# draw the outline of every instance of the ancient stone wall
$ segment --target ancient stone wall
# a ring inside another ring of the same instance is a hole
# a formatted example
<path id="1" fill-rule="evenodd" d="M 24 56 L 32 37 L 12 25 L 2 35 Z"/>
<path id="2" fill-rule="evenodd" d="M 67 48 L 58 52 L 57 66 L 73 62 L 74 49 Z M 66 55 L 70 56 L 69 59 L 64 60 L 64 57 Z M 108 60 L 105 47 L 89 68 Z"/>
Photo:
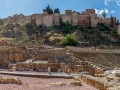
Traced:
<path id="1" fill-rule="evenodd" d="M 78 14 L 78 20 L 77 18 L 78 22 L 78 25 L 90 25 L 90 17 L 91 16 L 87 15 Z"/>
<path id="2" fill-rule="evenodd" d="M 78 17 L 78 13 L 74 12 L 72 14 L 72 25 L 77 25 L 78 23 L 78 19 L 77 21 Z"/>
<path id="3" fill-rule="evenodd" d="M 38 60 L 46 60 L 47 61 L 48 60 L 50 56 L 49 55 L 50 52 L 48 50 L 44 50 L 34 49 L 32 52 L 32 57 L 31 57 L 33 61 Z"/>
<path id="4" fill-rule="evenodd" d="M 118 25 L 118 32 L 120 35 L 120 25 Z"/>
<path id="5" fill-rule="evenodd" d="M 59 25 L 60 15 L 59 13 L 55 13 L 54 16 L 54 25 Z"/>
<path id="6" fill-rule="evenodd" d="M 4 60 L 8 60 L 10 62 L 23 62 L 21 61 L 25 60 L 24 54 L 22 49 L 16 48 L 2 47 L 0 49 L 0 61 L 3 62 Z"/>
<path id="7" fill-rule="evenodd" d="M 95 10 L 93 9 L 86 9 L 87 14 L 88 13 L 95 14 Z"/>
<path id="8" fill-rule="evenodd" d="M 23 84 L 22 80 L 18 78 L 4 78 L 0 77 L 0 82 L 3 83 L 7 83 L 5 84 L 9 83 L 12 84 L 10 83 L 17 84 Z"/>
<path id="9" fill-rule="evenodd" d="M 61 68 L 59 63 L 44 63 L 46 64 L 42 63 L 38 63 L 34 66 L 36 66 L 36 70 L 41 69 L 47 69 L 49 67 L 52 69 L 50 70 L 54 72 L 59 71 L 57 70 Z"/>
<path id="10" fill-rule="evenodd" d="M 62 18 L 63 22 L 67 22 L 67 20 L 70 24 L 71 23 L 72 17 L 71 15 L 61 15 L 60 17 Z"/>
<path id="11" fill-rule="evenodd" d="M 47 27 L 52 26 L 54 25 L 52 24 L 57 25 L 59 25 L 59 20 L 61 16 L 63 20 L 65 23 L 68 19 L 69 23 L 71 23 L 73 25 L 90 25 L 95 26 L 98 24 L 96 23 L 101 23 L 101 22 L 106 24 L 110 24 L 110 18 L 105 18 L 104 20 L 100 20 L 102 19 L 100 18 L 95 14 L 95 10 L 93 9 L 86 9 L 86 11 L 84 11 L 80 14 L 79 14 L 76 12 L 72 12 L 72 10 L 67 10 L 66 9 L 65 14 L 61 15 L 63 14 L 60 15 L 59 13 L 51 14 L 50 15 L 46 12 L 45 12 L 42 14 L 34 14 L 29 16 L 25 16 L 22 14 L 16 15 L 18 14 L 13 15 L 13 17 L 10 16 L 6 18 L 1 20 L 3 24 L 14 23 L 32 23 L 38 25 L 36 26 L 40 25 L 49 26 Z M 116 17 L 113 17 L 113 20 L 115 26 L 116 24 Z"/>
<path id="12" fill-rule="evenodd" d="M 103 18 L 103 23 L 104 23 L 109 26 L 111 22 L 111 19 L 109 18 L 105 18 L 104 20 Z"/>
<path id="13" fill-rule="evenodd" d="M 41 15 L 37 15 L 36 18 L 36 24 L 37 26 L 42 25 L 42 15 L 40 14 Z"/>
<path id="14" fill-rule="evenodd" d="M 112 17 L 113 19 L 113 24 L 116 25 L 116 17 Z"/>
<path id="15" fill-rule="evenodd" d="M 88 12 L 82 11 L 81 15 L 90 15 Z"/>
<path id="16" fill-rule="evenodd" d="M 65 14 L 68 15 L 72 15 L 72 10 L 65 10 Z"/>
<path id="17" fill-rule="evenodd" d="M 31 23 L 31 19 L 30 21 L 31 17 L 32 16 L 26 16 L 25 24 L 26 23 Z"/>
<path id="18" fill-rule="evenodd" d="M 44 15 L 46 16 L 42 16 L 42 24 L 46 26 L 53 26 L 53 16 L 55 15 Z"/>
<path id="19" fill-rule="evenodd" d="M 101 82 L 96 80 L 98 79 L 92 78 L 92 77 L 88 75 L 84 75 L 82 78 L 83 81 L 89 85 L 94 87 L 100 90 L 107 90 L 107 86 L 103 84 L 106 82 Z"/>
<path id="20" fill-rule="evenodd" d="M 91 26 L 94 26 L 92 27 L 97 26 L 97 22 L 98 24 L 97 19 L 97 14 L 90 14 L 91 20 Z"/>

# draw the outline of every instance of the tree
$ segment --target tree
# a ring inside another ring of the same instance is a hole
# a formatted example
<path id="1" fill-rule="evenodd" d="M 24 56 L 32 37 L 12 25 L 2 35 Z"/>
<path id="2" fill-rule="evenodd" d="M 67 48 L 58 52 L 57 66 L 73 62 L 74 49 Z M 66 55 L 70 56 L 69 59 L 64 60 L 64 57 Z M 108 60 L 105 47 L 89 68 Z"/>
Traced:
<path id="1" fill-rule="evenodd" d="M 111 16 L 111 27 L 113 27 L 113 23 L 114 25 L 112 14 Z"/>
<path id="2" fill-rule="evenodd" d="M 47 9 L 43 9 L 43 12 L 47 11 L 45 10 Z"/>
<path id="3" fill-rule="evenodd" d="M 106 13 L 104 11 L 102 14 L 103 18 L 107 17 L 106 16 Z"/>
<path id="4" fill-rule="evenodd" d="M 116 23 L 118 26 L 120 24 L 118 19 Z"/>
<path id="5" fill-rule="evenodd" d="M 45 8 L 47 9 L 43 9 L 43 12 L 47 11 L 49 15 L 50 14 L 53 14 L 53 11 L 49 5 Z"/>
<path id="6" fill-rule="evenodd" d="M 59 8 L 55 8 L 57 9 L 54 9 L 54 13 L 60 13 Z"/>
<path id="7" fill-rule="evenodd" d="M 69 23 L 68 20 L 67 20 L 65 33 L 68 34 L 70 29 L 69 27 Z"/>

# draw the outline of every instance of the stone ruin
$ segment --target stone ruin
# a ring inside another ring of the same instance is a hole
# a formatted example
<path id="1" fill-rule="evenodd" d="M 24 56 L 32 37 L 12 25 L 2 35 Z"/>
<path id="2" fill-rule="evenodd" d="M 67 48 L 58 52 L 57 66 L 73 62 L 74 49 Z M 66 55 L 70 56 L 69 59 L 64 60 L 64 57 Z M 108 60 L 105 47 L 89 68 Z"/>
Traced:
<path id="1" fill-rule="evenodd" d="M 28 70 L 26 71 L 33 69 L 33 70 L 42 71 L 47 71 L 48 67 L 52 68 L 51 69 L 51 71 L 63 71 L 68 73 L 75 72 L 79 72 L 86 71 L 92 73 L 90 74 L 95 74 L 99 73 L 103 74 L 104 73 L 103 69 L 97 67 L 97 65 L 95 66 L 92 62 L 81 59 L 79 58 L 81 57 L 77 57 L 77 52 L 71 51 L 67 48 L 58 48 L 47 46 L 26 45 L 14 45 L 10 44 L 5 46 L 0 46 L 0 67 L 3 68 L 8 68 L 10 70 L 14 68 L 16 70 L 23 70 L 21 71 Z"/>
<path id="2" fill-rule="evenodd" d="M 1 45 L 0 48 L 0 66 L 1 68 L 5 68 L 9 70 L 10 71 L 35 71 L 48 71 L 48 67 L 50 67 L 50 71 L 55 72 L 64 72 L 68 73 L 77 72 L 84 72 L 84 71 L 88 72 L 88 73 L 93 75 L 98 74 L 102 74 L 105 72 L 101 69 L 97 68 L 94 67 L 94 65 L 90 65 L 90 62 L 81 60 L 81 59 L 74 56 L 73 55 L 69 49 L 65 48 L 57 48 L 49 46 L 35 45 L 25 45 L 20 44 L 16 45 L 11 44 L 4 46 Z"/>
<path id="3" fill-rule="evenodd" d="M 90 61 L 86 59 L 82 58 L 85 57 L 85 51 L 87 57 L 92 54 L 90 54 L 91 52 L 93 55 L 102 53 L 102 50 L 90 49 L 81 48 L 76 50 L 77 49 L 72 47 L 60 48 L 56 48 L 52 46 L 47 46 L 31 44 L 10 44 L 8 45 L 0 45 L 0 68 L 4 69 L 8 69 L 8 71 L 27 71 L 34 72 L 32 71 L 45 72 L 49 72 L 47 73 L 54 72 L 64 72 L 69 74 L 72 73 L 78 73 L 82 72 L 84 75 L 82 76 L 82 80 L 88 84 L 97 88 L 101 90 L 111 90 L 106 88 L 114 88 L 109 85 L 102 83 L 100 83 L 104 81 L 99 81 L 105 79 L 107 83 L 108 80 L 109 82 L 110 77 L 105 75 L 105 71 L 111 69 L 113 69 L 113 67 L 110 67 L 103 64 L 102 65 L 96 62 L 98 60 L 94 61 Z M 118 75 L 116 75 L 118 82 L 120 82 L 119 76 L 120 74 Z M 119 54 L 119 50 L 116 52 L 112 51 L 117 55 Z M 107 51 L 103 53 L 108 53 Z M 113 52 L 108 52 L 111 53 Z M 88 56 L 88 52 L 89 54 Z M 88 50 L 90 51 L 87 51 Z"/>
<path id="4" fill-rule="evenodd" d="M 18 84 L 22 84 L 24 83 L 20 80 L 22 79 L 16 78 L 4 78 L 0 77 L 0 83 L 5 83 L 5 84 L 9 83 Z"/>
<path id="5" fill-rule="evenodd" d="M 62 18 L 63 21 L 66 22 L 68 21 L 70 24 L 75 25 L 86 25 L 97 26 L 97 23 L 103 23 L 109 26 L 111 22 L 111 19 L 109 18 L 105 18 L 103 19 L 102 17 L 98 17 L 97 14 L 96 14 L 94 9 L 85 9 L 87 10 L 80 13 L 70 10 L 65 10 L 65 14 L 56 13 L 52 14 L 47 14 L 49 13 L 45 12 L 42 14 L 34 14 L 27 16 L 22 15 L 24 14 L 16 14 L 12 16 L 10 16 L 6 18 L 0 20 L 0 25 L 9 24 L 22 23 L 26 24 L 29 23 L 34 24 L 38 26 L 41 25 L 49 27 L 50 26 L 59 25 L 60 20 L 58 19 Z M 116 24 L 116 17 L 113 17 L 113 20 L 115 26 Z"/>

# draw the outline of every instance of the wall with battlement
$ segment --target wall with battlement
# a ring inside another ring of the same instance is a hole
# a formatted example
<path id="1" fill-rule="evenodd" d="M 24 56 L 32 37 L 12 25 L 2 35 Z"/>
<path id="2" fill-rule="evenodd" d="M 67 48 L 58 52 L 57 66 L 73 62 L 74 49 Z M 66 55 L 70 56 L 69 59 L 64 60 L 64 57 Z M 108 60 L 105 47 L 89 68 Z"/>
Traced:
<path id="1" fill-rule="evenodd" d="M 67 21 L 72 24 L 72 16 L 70 15 L 60 15 L 61 19 L 62 17 L 63 22 L 67 22 Z"/>
<path id="2" fill-rule="evenodd" d="M 88 15 L 83 15 L 79 14 L 78 17 L 77 21 L 79 25 L 90 25 L 90 16 Z"/>
<path id="3" fill-rule="evenodd" d="M 10 16 L 6 18 L 0 20 L 0 24 L 4 24 L 17 23 L 23 23 L 25 24 L 30 23 L 38 25 L 36 26 L 40 25 L 51 26 L 55 25 L 59 25 L 59 19 L 62 18 L 65 23 L 68 19 L 69 23 L 71 23 L 73 25 L 87 25 L 96 26 L 98 22 L 99 23 L 104 23 L 109 26 L 110 22 L 111 22 L 110 19 L 111 18 L 106 18 L 104 19 L 100 17 L 96 16 L 98 15 L 96 14 L 94 9 L 86 9 L 86 11 L 83 11 L 81 14 L 77 12 L 72 12 L 72 10 L 65 10 L 65 14 L 53 13 L 55 14 L 49 14 L 46 12 L 45 12 L 42 14 L 33 14 L 29 16 L 25 16 L 22 14 L 16 15 L 18 14 L 13 15 L 12 17 Z M 113 21 L 115 25 L 116 23 L 116 17 L 113 17 Z"/>
<path id="4" fill-rule="evenodd" d="M 118 25 L 118 32 L 120 35 L 120 25 Z"/>

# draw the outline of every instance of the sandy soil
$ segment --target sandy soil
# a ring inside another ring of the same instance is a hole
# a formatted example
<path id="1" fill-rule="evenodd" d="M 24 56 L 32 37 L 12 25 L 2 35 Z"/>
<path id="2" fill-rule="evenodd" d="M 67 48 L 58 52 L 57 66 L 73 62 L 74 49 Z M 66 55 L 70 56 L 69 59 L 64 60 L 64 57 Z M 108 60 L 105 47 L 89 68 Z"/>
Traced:
<path id="1" fill-rule="evenodd" d="M 69 79 L 55 78 L 42 78 L 28 77 L 15 76 L 5 75 L 0 74 L 0 77 L 6 78 L 7 76 L 7 78 L 10 77 L 15 78 L 19 78 L 23 81 L 23 85 L 13 84 L 9 83 L 11 84 L 0 84 L 0 90 L 99 90 L 95 88 L 88 85 L 84 83 L 81 84 L 84 86 L 77 86 L 68 84 L 74 81 L 73 79 Z M 66 85 L 61 85 L 63 86 L 57 85 L 58 86 L 54 85 L 48 85 L 51 83 L 57 83 L 60 82 L 66 83 Z"/>

